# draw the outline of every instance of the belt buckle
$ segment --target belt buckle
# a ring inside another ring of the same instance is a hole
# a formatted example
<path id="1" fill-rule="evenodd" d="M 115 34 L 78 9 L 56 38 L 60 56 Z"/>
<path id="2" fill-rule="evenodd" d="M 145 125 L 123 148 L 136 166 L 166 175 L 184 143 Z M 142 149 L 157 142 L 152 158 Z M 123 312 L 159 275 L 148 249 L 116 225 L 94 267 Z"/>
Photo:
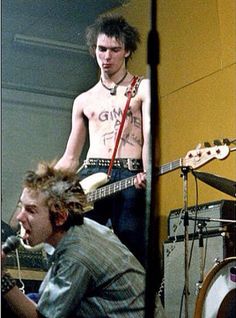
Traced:
<path id="1" fill-rule="evenodd" d="M 85 159 L 83 163 L 83 166 L 86 170 L 88 167 L 89 163 L 88 159 Z"/>
<path id="2" fill-rule="evenodd" d="M 132 171 L 136 171 L 137 170 L 137 166 L 136 168 L 135 165 L 133 161 L 133 159 L 129 158 L 127 160 L 128 170 Z"/>

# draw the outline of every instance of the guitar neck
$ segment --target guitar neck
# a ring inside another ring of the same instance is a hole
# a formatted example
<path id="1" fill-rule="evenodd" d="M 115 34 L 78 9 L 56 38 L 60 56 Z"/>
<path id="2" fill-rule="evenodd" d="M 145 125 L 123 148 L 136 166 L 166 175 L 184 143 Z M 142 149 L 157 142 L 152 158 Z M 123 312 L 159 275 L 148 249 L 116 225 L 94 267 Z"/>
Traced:
<path id="1" fill-rule="evenodd" d="M 155 172 L 156 176 L 158 176 L 177 169 L 177 168 L 185 166 L 194 169 L 201 166 L 211 160 L 215 158 L 219 159 L 223 159 L 227 157 L 230 151 L 236 150 L 236 148 L 229 150 L 229 147 L 225 145 L 221 146 L 215 146 L 210 148 L 208 147 L 204 149 L 196 149 L 188 152 L 184 159 L 181 158 L 171 162 L 163 165 L 157 168 Z M 88 203 L 91 203 L 128 188 L 134 185 L 134 182 L 137 175 L 130 177 L 105 186 L 101 187 L 94 191 L 87 193 L 87 199 Z"/>
<path id="2" fill-rule="evenodd" d="M 94 202 L 103 198 L 104 198 L 133 186 L 134 186 L 134 183 L 136 176 L 131 176 L 131 177 L 115 182 L 97 189 L 87 194 L 87 202 L 89 203 Z M 161 166 L 157 169 L 156 175 L 161 175 L 173 170 L 174 170 L 182 166 L 182 159 L 178 159 L 170 163 L 165 164 Z"/>
<path id="3" fill-rule="evenodd" d="M 128 178 L 127 178 L 110 184 L 97 189 L 97 190 L 91 192 L 87 194 L 87 202 L 94 202 L 102 198 L 104 198 L 111 195 L 115 193 L 123 190 L 133 186 L 134 185 L 134 181 L 136 177 L 137 176 L 133 176 Z"/>
<path id="4" fill-rule="evenodd" d="M 183 165 L 183 161 L 181 157 L 180 159 L 178 159 L 169 163 L 163 165 L 158 168 L 157 169 L 157 173 L 156 173 L 158 176 L 174 170 L 182 166 Z"/>

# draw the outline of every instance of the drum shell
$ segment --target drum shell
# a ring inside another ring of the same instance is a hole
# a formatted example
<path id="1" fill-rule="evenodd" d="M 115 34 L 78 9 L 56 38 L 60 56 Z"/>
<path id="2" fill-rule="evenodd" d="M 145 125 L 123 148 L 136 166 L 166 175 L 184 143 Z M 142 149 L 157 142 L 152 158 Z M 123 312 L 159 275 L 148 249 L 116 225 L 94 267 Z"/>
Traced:
<path id="1" fill-rule="evenodd" d="M 236 303 L 236 277 L 235 273 L 236 267 L 236 257 L 231 257 L 225 259 L 217 264 L 209 271 L 204 280 L 201 288 L 197 297 L 194 315 L 194 318 L 220 318 L 224 317 L 231 318 L 235 317 Z M 232 276 L 232 268 L 234 273 Z"/>

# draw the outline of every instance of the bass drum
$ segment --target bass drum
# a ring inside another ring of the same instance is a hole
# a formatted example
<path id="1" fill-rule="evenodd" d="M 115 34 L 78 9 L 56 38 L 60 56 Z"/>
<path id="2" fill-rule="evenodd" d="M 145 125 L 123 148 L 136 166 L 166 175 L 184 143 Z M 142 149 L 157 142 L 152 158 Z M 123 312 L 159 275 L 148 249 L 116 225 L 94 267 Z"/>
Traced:
<path id="1" fill-rule="evenodd" d="M 231 257 L 225 259 L 213 267 L 210 272 L 206 275 L 201 288 L 197 297 L 195 309 L 194 318 L 231 318 L 235 317 L 236 309 L 236 257 Z"/>

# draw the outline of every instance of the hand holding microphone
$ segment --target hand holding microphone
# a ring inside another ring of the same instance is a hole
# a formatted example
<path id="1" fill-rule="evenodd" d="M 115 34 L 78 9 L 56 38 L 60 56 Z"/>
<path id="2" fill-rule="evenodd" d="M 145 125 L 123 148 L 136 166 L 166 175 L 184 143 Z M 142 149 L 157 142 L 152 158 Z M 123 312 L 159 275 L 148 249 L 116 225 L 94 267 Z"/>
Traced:
<path id="1" fill-rule="evenodd" d="M 7 255 L 8 254 L 13 251 L 18 247 L 20 243 L 20 239 L 16 236 L 11 236 L 7 238 L 5 242 L 2 246 L 1 256 L 2 262 L 2 264 Z M 11 288 L 15 286 L 15 282 L 10 277 L 9 279 L 9 274 L 6 274 L 4 270 L 4 268 L 2 265 L 1 277 L 2 275 L 1 286 L 2 284 L 1 288 L 2 294 L 4 294 Z"/>
<path id="2" fill-rule="evenodd" d="M 2 246 L 2 251 L 1 253 L 2 259 L 5 259 L 7 254 L 14 250 L 18 247 L 20 243 L 20 239 L 16 236 L 11 236 L 7 238 L 5 242 Z M 2 267 L 1 287 L 1 291 L 2 295 L 4 295 L 10 291 L 16 284 L 15 280 L 10 276 L 10 274 L 4 272 L 3 268 Z"/>

